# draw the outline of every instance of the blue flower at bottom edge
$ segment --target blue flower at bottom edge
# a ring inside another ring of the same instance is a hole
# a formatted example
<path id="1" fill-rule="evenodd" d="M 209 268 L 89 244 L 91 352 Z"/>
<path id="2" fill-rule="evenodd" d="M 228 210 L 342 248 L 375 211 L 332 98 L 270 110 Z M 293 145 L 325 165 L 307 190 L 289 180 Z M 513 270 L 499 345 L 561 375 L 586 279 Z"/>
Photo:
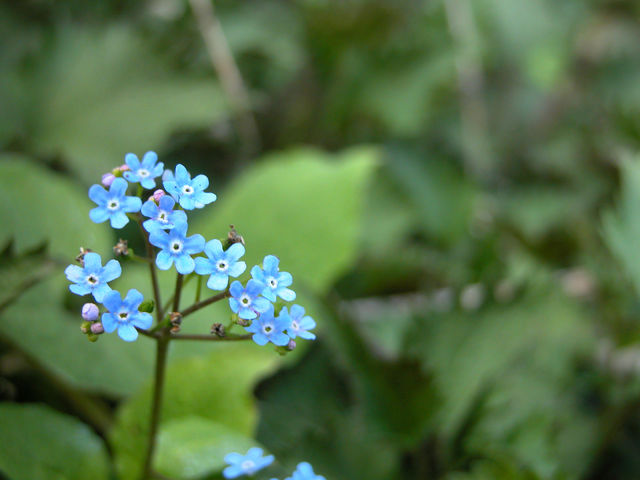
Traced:
<path id="1" fill-rule="evenodd" d="M 263 346 L 270 342 L 277 346 L 286 346 L 289 342 L 289 336 L 283 331 L 289 326 L 289 319 L 288 315 L 280 315 L 274 318 L 274 308 L 271 304 L 269 309 L 260 315 L 257 319 L 253 320 L 252 324 L 244 329 L 254 334 L 252 338 L 257 345 Z"/>
<path id="2" fill-rule="evenodd" d="M 101 186 L 96 184 L 91 186 L 89 190 L 89 198 L 99 206 L 91 210 L 89 216 L 94 223 L 101 223 L 109 220 L 112 227 L 116 229 L 122 228 L 130 221 L 126 214 L 140 211 L 142 203 L 140 198 L 125 195 L 128 185 L 127 181 L 122 178 L 115 178 L 108 191 Z"/>
<path id="3" fill-rule="evenodd" d="M 243 475 L 252 475 L 255 473 L 271 464 L 274 460 L 274 455 L 263 456 L 263 450 L 257 447 L 253 447 L 244 455 L 235 452 L 227 454 L 224 458 L 225 462 L 229 464 L 224 470 L 223 474 L 225 478 L 230 479 L 236 478 Z"/>
<path id="4" fill-rule="evenodd" d="M 202 208 L 207 204 L 214 202 L 218 197 L 213 193 L 203 191 L 209 186 L 209 181 L 207 177 L 201 174 L 192 179 L 186 168 L 182 165 L 178 164 L 175 169 L 175 175 L 169 171 L 164 178 L 163 184 L 166 191 L 186 210 L 191 210 L 195 208 Z"/>
<path id="5" fill-rule="evenodd" d="M 175 262 L 176 270 L 181 274 L 187 274 L 193 272 L 195 265 L 194 259 L 190 255 L 196 254 L 202 252 L 204 247 L 205 241 L 203 235 L 197 234 L 190 237 L 186 237 L 187 227 L 187 223 L 183 222 L 178 222 L 175 227 L 167 232 L 160 230 L 155 230 L 149 234 L 149 242 L 153 245 L 161 249 L 156 258 L 156 264 L 160 270 L 168 270 Z"/>
<path id="6" fill-rule="evenodd" d="M 293 301 L 296 297 L 295 292 L 287 287 L 292 284 L 292 277 L 290 273 L 286 272 L 279 272 L 279 259 L 272 255 L 267 255 L 263 261 L 263 269 L 256 265 L 251 270 L 251 274 L 254 279 L 259 281 L 266 285 L 262 295 L 272 302 L 276 302 L 276 296 L 280 296 L 284 301 Z"/>
<path id="7" fill-rule="evenodd" d="M 147 232 L 152 232 L 155 230 L 165 230 L 174 228 L 176 223 L 187 223 L 187 214 L 182 210 L 173 210 L 176 201 L 171 197 L 166 195 L 159 199 L 158 205 L 151 198 L 142 204 L 141 213 L 150 219 L 143 222 L 143 226 Z"/>
<path id="8" fill-rule="evenodd" d="M 100 255 L 94 252 L 89 252 L 84 255 L 83 259 L 84 263 L 83 267 L 75 265 L 69 265 L 65 270 L 65 274 L 68 280 L 74 283 L 69 286 L 70 291 L 78 295 L 83 296 L 92 293 L 97 302 L 102 302 L 105 295 L 112 290 L 107 283 L 120 277 L 122 271 L 120 263 L 114 259 L 108 261 L 103 268 Z"/>
<path id="9" fill-rule="evenodd" d="M 248 281 L 245 289 L 239 281 L 234 281 L 231 285 L 229 290 L 231 295 L 229 302 L 231 310 L 243 319 L 252 319 L 256 318 L 258 313 L 262 313 L 269 309 L 271 305 L 269 301 L 265 298 L 260 296 L 264 288 L 264 284 L 252 279 Z"/>
<path id="10" fill-rule="evenodd" d="M 318 475 L 315 474 L 312 467 L 308 462 L 302 462 L 298 464 L 296 471 L 293 472 L 292 476 L 284 480 L 326 480 L 324 476 Z"/>
<path id="11" fill-rule="evenodd" d="M 141 163 L 136 154 L 130 153 L 125 154 L 125 163 L 131 169 L 123 173 L 124 177 L 130 182 L 135 183 L 139 183 L 144 189 L 153 189 L 156 185 L 155 178 L 161 176 L 164 170 L 164 166 L 163 162 L 157 163 L 158 157 L 156 153 L 152 151 L 148 151 L 144 155 Z"/>
<path id="12" fill-rule="evenodd" d="M 143 295 L 135 289 L 130 289 L 123 301 L 120 292 L 113 290 L 104 297 L 103 304 L 110 312 L 102 314 L 102 324 L 105 331 L 110 333 L 117 329 L 118 336 L 128 342 L 134 341 L 138 338 L 138 333 L 135 327 L 147 329 L 152 325 L 152 316 L 146 312 L 140 312 L 138 309 L 143 300 Z"/>
<path id="13" fill-rule="evenodd" d="M 234 243 L 224 252 L 221 241 L 215 239 L 205 243 L 204 252 L 208 258 L 201 257 L 195 258 L 195 272 L 200 275 L 210 275 L 207 284 L 208 288 L 215 290 L 225 290 L 228 284 L 229 277 L 237 277 L 245 271 L 246 267 L 246 263 L 242 261 L 237 261 L 245 254 L 245 247 L 240 243 Z"/>
<path id="14" fill-rule="evenodd" d="M 299 305 L 292 305 L 290 311 L 287 311 L 287 307 L 283 307 L 280 313 L 280 317 L 287 317 L 288 324 L 285 328 L 291 339 L 295 339 L 296 337 L 300 337 L 304 339 L 313 340 L 317 337 L 315 334 L 308 331 L 316 327 L 316 323 L 311 316 L 305 316 L 305 308 Z"/>

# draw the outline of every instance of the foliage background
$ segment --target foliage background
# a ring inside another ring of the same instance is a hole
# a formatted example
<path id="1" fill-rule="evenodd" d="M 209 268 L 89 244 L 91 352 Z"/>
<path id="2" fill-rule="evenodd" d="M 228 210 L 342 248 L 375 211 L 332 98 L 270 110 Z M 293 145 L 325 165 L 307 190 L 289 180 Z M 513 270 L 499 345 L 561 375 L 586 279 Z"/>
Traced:
<path id="1" fill-rule="evenodd" d="M 185 0 L 5 1 L 0 2 L 0 410 L 0 477 L 14 479 L 134 479 L 139 467 L 148 412 L 152 348 L 144 337 L 131 346 L 108 334 L 92 345 L 78 332 L 80 299 L 69 294 L 62 270 L 85 245 L 107 256 L 119 235 L 141 249 L 133 227 L 117 233 L 89 221 L 87 189 L 130 152 L 157 151 L 168 168 L 179 162 L 208 175 L 220 200 L 193 217 L 191 231 L 222 238 L 232 222 L 247 240 L 248 263 L 274 252 L 294 277 L 299 299 L 318 322 L 319 340 L 284 358 L 254 345 L 173 344 L 157 467 L 168 478 L 219 478 L 223 454 L 259 443 L 278 457 L 270 473 L 283 477 L 304 459 L 328 479 L 634 479 L 640 467 L 639 294 L 640 180 L 640 6 L 632 0 L 216 0 L 215 11 L 250 94 L 251 112 L 238 111 L 211 64 L 190 2 Z M 115 288 L 149 290 L 145 273 L 130 263 Z M 185 329 L 201 332 L 229 313 L 224 306 L 195 317 Z"/>

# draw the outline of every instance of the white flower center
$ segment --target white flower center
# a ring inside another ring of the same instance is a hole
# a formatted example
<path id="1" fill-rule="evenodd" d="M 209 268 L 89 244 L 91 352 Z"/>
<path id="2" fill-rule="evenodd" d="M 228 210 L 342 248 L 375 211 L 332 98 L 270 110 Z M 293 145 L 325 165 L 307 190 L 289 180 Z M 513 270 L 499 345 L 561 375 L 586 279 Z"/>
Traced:
<path id="1" fill-rule="evenodd" d="M 251 470 L 255 467 L 255 463 L 253 461 L 249 460 L 246 460 L 241 463 L 241 468 L 246 472 L 250 471 Z"/>
<path id="2" fill-rule="evenodd" d="M 273 289 L 277 288 L 278 284 L 278 281 L 273 277 L 269 277 L 267 280 L 267 282 L 272 289 Z"/>
<path id="3" fill-rule="evenodd" d="M 119 206 L 119 201 L 115 199 L 111 199 L 113 200 L 108 201 L 107 206 L 108 209 L 113 211 L 118 209 L 120 205 Z"/>
<path id="4" fill-rule="evenodd" d="M 263 333 L 268 334 L 266 335 L 270 334 L 273 330 L 274 329 L 272 324 L 265 324 L 263 327 Z"/>
<path id="5" fill-rule="evenodd" d="M 228 269 L 228 265 L 226 261 L 222 260 L 220 260 L 217 264 L 217 269 L 221 272 L 223 272 L 227 270 Z"/>
<path id="6" fill-rule="evenodd" d="M 163 223 L 168 223 L 168 212 L 164 211 L 160 211 L 160 212 L 158 215 L 158 220 Z"/>
<path id="7" fill-rule="evenodd" d="M 192 187 L 189 185 L 184 185 L 182 188 L 182 189 L 183 194 L 189 195 L 193 193 L 194 191 L 193 187 Z"/>
<path id="8" fill-rule="evenodd" d="M 119 312 L 117 316 L 119 321 L 122 322 L 128 321 L 127 320 L 130 314 L 127 312 Z"/>
<path id="9" fill-rule="evenodd" d="M 181 242 L 177 241 L 173 241 L 170 245 L 170 251 L 173 253 L 179 253 L 182 249 L 183 246 Z"/>
<path id="10" fill-rule="evenodd" d="M 98 284 L 99 283 L 99 279 L 93 274 L 91 274 L 87 276 L 86 281 L 92 286 L 94 286 Z"/>
<path id="11" fill-rule="evenodd" d="M 298 330 L 299 329 L 299 325 L 297 321 L 293 320 L 295 321 L 292 321 L 292 327 L 294 330 Z"/>
<path id="12" fill-rule="evenodd" d="M 249 296 L 247 294 L 243 294 L 240 298 L 240 302 L 243 306 L 247 307 L 251 304 L 251 300 Z"/>
<path id="13" fill-rule="evenodd" d="M 139 169 L 137 173 L 139 174 L 137 175 L 143 178 L 147 177 L 151 174 L 150 173 L 148 170 L 144 169 Z"/>

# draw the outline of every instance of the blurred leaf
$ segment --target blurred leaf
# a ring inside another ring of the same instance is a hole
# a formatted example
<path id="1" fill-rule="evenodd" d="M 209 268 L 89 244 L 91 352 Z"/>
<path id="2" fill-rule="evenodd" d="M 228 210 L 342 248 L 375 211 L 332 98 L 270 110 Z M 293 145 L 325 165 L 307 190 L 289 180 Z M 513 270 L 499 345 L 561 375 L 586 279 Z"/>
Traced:
<path id="1" fill-rule="evenodd" d="M 210 345 L 213 350 L 210 354 L 176 361 L 168 366 L 164 395 L 162 418 L 163 423 L 192 416 L 197 416 L 210 420 L 240 436 L 251 437 L 257 421 L 252 392 L 252 388 L 256 381 L 274 369 L 281 359 L 272 349 L 259 347 L 252 342 L 240 343 L 228 343 L 221 342 Z M 147 386 L 121 406 L 117 423 L 111 433 L 110 440 L 115 453 L 117 469 L 123 480 L 137 478 L 144 456 L 151 404 L 151 387 Z"/>
<path id="2" fill-rule="evenodd" d="M 77 253 L 80 246 L 89 247 L 99 252 L 109 251 L 109 229 L 104 225 L 95 225 L 89 218 L 89 210 L 94 204 L 89 200 L 87 194 L 65 178 L 33 163 L 23 156 L 11 155 L 2 155 L 0 159 L 0 221 L 6 227 L 0 230 L 0 245 L 4 245 L 13 240 L 17 254 L 32 249 L 46 242 L 52 256 L 72 259 Z"/>
<path id="3" fill-rule="evenodd" d="M 215 238 L 227 231 L 229 224 L 234 224 L 247 242 L 247 264 L 260 263 L 266 254 L 274 254 L 281 259 L 280 268 L 293 274 L 295 287 L 297 281 L 303 282 L 316 292 L 324 292 L 333 280 L 352 264 L 359 251 L 358 241 L 360 232 L 364 189 L 378 157 L 378 151 L 372 148 L 362 147 L 345 151 L 336 157 L 311 149 L 301 149 L 270 155 L 260 164 L 237 179 L 220 198 L 219 204 L 210 209 L 207 215 L 195 220 L 193 230 L 201 233 L 207 238 Z"/>
<path id="4" fill-rule="evenodd" d="M 603 216 L 603 235 L 608 247 L 624 268 L 635 286 L 636 292 L 640 294 L 640 256 L 637 251 L 636 245 L 640 235 L 640 160 L 627 158 L 621 165 L 621 176 L 622 182 L 620 196 L 616 209 L 606 211 Z"/>
<path id="5" fill-rule="evenodd" d="M 407 199 L 412 204 L 417 220 L 427 234 L 446 244 L 454 243 L 467 234 L 470 220 L 477 194 L 477 188 L 446 160 L 425 159 L 409 151 L 391 148 L 388 153 L 389 160 L 384 164 L 391 177 L 399 184 Z"/>
<path id="6" fill-rule="evenodd" d="M 224 459 L 225 455 L 231 452 L 246 452 L 252 447 L 257 446 L 257 442 L 251 438 L 239 434 L 234 430 L 201 417 L 189 416 L 166 422 L 159 432 L 155 469 L 162 474 L 170 477 L 183 479 L 200 478 L 208 474 L 222 470 L 225 465 Z"/>
<path id="7" fill-rule="evenodd" d="M 90 478 L 98 480 L 110 478 L 107 453 L 101 440 L 88 426 L 71 417 L 55 411 L 43 405 L 1 403 L 0 408 L 0 471 L 12 479 L 47 480 L 85 480 L 90 471 Z"/>
<path id="8" fill-rule="evenodd" d="M 31 122 L 33 130 L 30 134 L 38 149 L 46 153 L 62 153 L 79 176 L 87 183 L 97 183 L 103 173 L 122 163 L 126 152 L 134 152 L 139 155 L 148 150 L 157 150 L 173 130 L 185 128 L 202 127 L 213 124 L 225 114 L 224 100 L 214 78 L 190 78 L 180 73 L 172 73 L 129 27 L 122 26 L 112 27 L 106 31 L 66 27 L 61 31 L 54 48 L 25 85 L 35 90 L 29 93 Z"/>

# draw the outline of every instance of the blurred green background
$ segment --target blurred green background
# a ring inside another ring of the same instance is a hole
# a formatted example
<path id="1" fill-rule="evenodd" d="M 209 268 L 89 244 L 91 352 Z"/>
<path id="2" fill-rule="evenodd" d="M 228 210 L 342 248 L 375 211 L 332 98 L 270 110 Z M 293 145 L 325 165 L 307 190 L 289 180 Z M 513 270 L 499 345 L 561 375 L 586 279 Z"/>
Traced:
<path id="1" fill-rule="evenodd" d="M 57 0 L 2 0 L 0 12 L 0 479 L 133 479 L 139 472 L 147 425 L 153 346 L 145 337 L 130 345 L 109 334 L 92 344 L 79 332 L 81 299 L 70 294 L 62 271 L 83 245 L 108 257 L 119 236 L 139 250 L 143 247 L 133 225 L 116 232 L 88 220 L 87 188 L 131 152 L 157 151 L 167 168 L 183 162 L 192 173 L 207 173 L 219 201 L 190 216 L 190 232 L 222 238 L 233 223 L 246 240 L 248 266 L 273 253 L 293 276 L 298 300 L 318 322 L 318 341 L 302 343 L 286 358 L 256 345 L 175 342 L 171 347 L 169 374 L 156 469 L 167 479 L 219 478 L 224 453 L 259 444 L 279 460 L 262 478 L 284 477 L 303 459 L 329 480 L 636 479 L 640 470 L 640 253 L 640 4 L 632 0 L 318 0 Z M 145 269 L 128 262 L 114 288 L 150 291 Z M 206 333 L 213 321 L 229 318 L 225 304 L 185 321 L 185 331 Z M 166 297 L 175 277 L 170 272 L 161 278 Z"/>

